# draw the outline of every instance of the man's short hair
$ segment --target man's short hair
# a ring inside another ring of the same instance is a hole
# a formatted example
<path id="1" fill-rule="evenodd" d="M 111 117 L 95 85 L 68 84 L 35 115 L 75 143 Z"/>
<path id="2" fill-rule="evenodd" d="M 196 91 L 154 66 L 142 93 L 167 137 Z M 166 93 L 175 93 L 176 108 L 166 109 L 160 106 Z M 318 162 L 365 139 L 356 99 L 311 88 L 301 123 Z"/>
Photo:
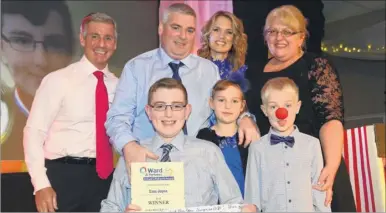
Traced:
<path id="1" fill-rule="evenodd" d="M 162 22 L 163 23 L 165 24 L 168 20 L 170 13 L 176 12 L 174 13 L 179 13 L 192 16 L 195 18 L 196 18 L 196 14 L 193 8 L 186 4 L 182 3 L 176 3 L 171 5 L 163 11 Z"/>
<path id="2" fill-rule="evenodd" d="M 279 91 L 288 90 L 288 89 L 293 91 L 296 95 L 299 100 L 299 89 L 298 87 L 293 80 L 287 77 L 277 77 L 269 80 L 265 83 L 261 91 L 261 97 L 263 104 L 265 104 L 270 93 L 273 90 Z"/>
<path id="3" fill-rule="evenodd" d="M 39 26 L 43 25 L 46 21 L 48 17 L 50 11 L 55 11 L 59 14 L 63 21 L 63 26 L 66 40 L 68 41 L 62 41 L 69 45 L 68 46 L 67 53 L 71 56 L 73 52 L 74 36 L 72 25 L 72 21 L 68 6 L 64 0 L 42 1 L 34 1 L 36 0 L 29 1 L 3 0 L 1 3 L 1 30 L 4 24 L 3 18 L 4 14 L 19 14 L 26 18 L 32 25 Z"/>
<path id="4" fill-rule="evenodd" d="M 148 97 L 148 104 L 151 104 L 153 96 L 153 95 L 157 90 L 162 88 L 169 89 L 178 89 L 182 91 L 184 95 L 184 100 L 186 105 L 188 102 L 188 97 L 186 89 L 183 84 L 179 81 L 175 79 L 171 78 L 163 78 L 157 81 L 150 87 Z"/>
<path id="5" fill-rule="evenodd" d="M 94 22 L 107 23 L 112 24 L 114 27 L 115 33 L 115 37 L 116 39 L 118 35 L 117 32 L 117 24 L 115 20 L 110 16 L 105 13 L 98 12 L 94 12 L 87 15 L 83 18 L 81 22 L 80 31 L 83 34 L 84 38 L 87 34 L 87 26 L 90 22 Z"/>

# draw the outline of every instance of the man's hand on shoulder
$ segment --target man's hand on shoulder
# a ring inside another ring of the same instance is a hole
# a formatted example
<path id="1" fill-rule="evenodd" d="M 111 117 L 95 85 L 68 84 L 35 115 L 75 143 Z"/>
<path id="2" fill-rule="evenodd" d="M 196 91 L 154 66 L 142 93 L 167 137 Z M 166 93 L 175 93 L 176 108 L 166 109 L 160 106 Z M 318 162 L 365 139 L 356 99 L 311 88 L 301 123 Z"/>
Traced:
<path id="1" fill-rule="evenodd" d="M 52 187 L 47 187 L 37 191 L 35 194 L 35 201 L 38 212 L 54 212 L 58 209 L 56 192 L 54 190 Z"/>
<path id="2" fill-rule="evenodd" d="M 129 177 L 131 177 L 131 163 L 134 162 L 145 162 L 147 157 L 148 158 L 155 160 L 156 160 L 160 157 L 154 153 L 141 146 L 135 141 L 130 141 L 124 146 L 123 151 L 125 162 Z"/>

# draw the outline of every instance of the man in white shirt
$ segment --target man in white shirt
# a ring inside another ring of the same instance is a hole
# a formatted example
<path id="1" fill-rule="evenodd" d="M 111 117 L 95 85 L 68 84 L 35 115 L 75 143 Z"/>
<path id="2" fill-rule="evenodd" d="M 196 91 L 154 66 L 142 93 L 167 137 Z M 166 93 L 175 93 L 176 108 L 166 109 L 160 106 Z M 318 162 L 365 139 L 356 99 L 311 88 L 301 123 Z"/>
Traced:
<path id="1" fill-rule="evenodd" d="M 116 23 L 111 17 L 103 13 L 91 13 L 82 20 L 79 38 L 84 50 L 84 55 L 81 60 L 47 75 L 43 80 L 36 93 L 24 132 L 24 140 L 23 140 L 25 159 L 34 188 L 36 207 L 39 212 L 68 211 L 86 212 L 91 211 L 99 211 L 101 200 L 106 197 L 111 180 L 113 168 L 113 155 L 104 126 L 107 111 L 112 100 L 118 79 L 108 69 L 108 61 L 116 49 L 117 40 Z"/>

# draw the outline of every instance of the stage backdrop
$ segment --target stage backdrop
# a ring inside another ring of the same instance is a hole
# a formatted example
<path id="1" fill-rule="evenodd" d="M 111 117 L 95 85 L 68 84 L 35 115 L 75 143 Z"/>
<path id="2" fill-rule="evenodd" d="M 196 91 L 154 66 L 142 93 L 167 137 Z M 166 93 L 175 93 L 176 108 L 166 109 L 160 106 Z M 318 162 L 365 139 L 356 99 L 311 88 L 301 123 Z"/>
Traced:
<path id="1" fill-rule="evenodd" d="M 79 27 L 81 19 L 86 15 L 96 11 L 105 12 L 114 18 L 118 24 L 118 47 L 109 65 L 110 69 L 119 77 L 125 63 L 130 59 L 143 52 L 156 48 L 158 44 L 157 30 L 159 1 L 59 1 L 55 0 L 47 1 L 1 1 L 2 36 L 1 73 L 1 160 L 23 160 L 23 149 L 22 144 L 23 130 L 34 94 L 42 78 L 49 73 L 80 59 L 83 54 L 79 44 Z M 65 54 L 59 57 L 50 57 L 51 51 L 43 52 L 39 51 L 25 52 L 12 48 L 6 40 L 13 38 L 28 40 L 33 39 L 37 41 L 44 40 L 51 47 L 47 49 L 58 48 L 66 49 Z M 47 40 L 47 36 L 54 34 L 59 38 L 55 42 Z M 19 166 L 21 162 L 13 162 Z"/>
<path id="2" fill-rule="evenodd" d="M 14 1 L 10 0 L 1 2 L 2 16 L 2 31 L 4 35 L 2 42 L 1 72 L 1 160 L 15 160 L 12 163 L 8 161 L 7 168 L 3 168 L 11 171 L 16 167 L 16 171 L 25 170 L 23 162 L 24 158 L 22 142 L 23 130 L 35 92 L 42 78 L 47 74 L 55 70 L 62 68 L 75 61 L 79 60 L 83 53 L 78 41 L 79 26 L 81 19 L 86 15 L 92 12 L 99 11 L 109 14 L 118 22 L 118 47 L 109 64 L 110 70 L 119 77 L 125 63 L 135 56 L 144 52 L 158 47 L 158 12 L 175 2 L 187 3 L 195 9 L 198 21 L 196 43 L 193 53 L 199 48 L 201 28 L 213 13 L 219 10 L 224 10 L 232 12 L 232 1 L 97 1 L 50 1 L 49 5 L 46 1 Z M 5 40 L 13 35 L 14 31 L 20 31 L 36 41 L 44 40 L 44 36 L 56 33 L 67 39 L 63 39 L 56 45 L 65 46 L 69 49 L 63 57 L 49 58 L 50 52 L 43 54 L 32 52 L 27 53 L 15 50 L 11 48 L 5 49 L 8 45 Z M 31 67 L 41 75 L 32 75 Z M 40 6 L 39 9 L 30 8 Z"/>

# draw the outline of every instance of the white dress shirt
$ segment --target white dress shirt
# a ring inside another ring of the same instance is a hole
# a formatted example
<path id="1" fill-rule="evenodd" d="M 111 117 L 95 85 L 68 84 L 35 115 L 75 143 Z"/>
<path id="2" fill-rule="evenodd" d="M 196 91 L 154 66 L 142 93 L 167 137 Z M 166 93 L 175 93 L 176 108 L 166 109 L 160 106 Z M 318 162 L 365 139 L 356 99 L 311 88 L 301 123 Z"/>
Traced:
<path id="1" fill-rule="evenodd" d="M 258 142 L 250 143 L 245 184 L 245 202 L 254 204 L 263 212 L 331 212 L 331 208 L 324 205 L 326 193 L 312 188 L 312 185 L 316 185 L 321 171 L 323 168 L 323 160 L 321 147 L 318 139 L 309 135 L 300 132 L 297 127 L 291 134 L 295 141 L 293 147 L 289 147 L 284 143 L 279 143 L 272 146 L 270 140 L 271 134 L 281 135 L 271 128 L 269 133 L 260 138 Z"/>
<path id="2" fill-rule="evenodd" d="M 45 159 L 54 159 L 66 156 L 96 158 L 96 135 L 95 112 L 95 93 L 97 82 L 97 78 L 92 74 L 98 70 L 84 55 L 81 60 L 64 68 L 51 73 L 44 77 L 36 93 L 32 106 L 24 131 L 24 136 L 23 143 L 24 147 L 25 159 L 32 182 L 34 186 L 34 192 L 51 185 L 46 174 Z M 114 97 L 115 90 L 118 80 L 116 76 L 108 70 L 108 65 L 101 71 L 105 74 L 104 81 L 108 92 L 109 104 L 111 104 Z"/>

